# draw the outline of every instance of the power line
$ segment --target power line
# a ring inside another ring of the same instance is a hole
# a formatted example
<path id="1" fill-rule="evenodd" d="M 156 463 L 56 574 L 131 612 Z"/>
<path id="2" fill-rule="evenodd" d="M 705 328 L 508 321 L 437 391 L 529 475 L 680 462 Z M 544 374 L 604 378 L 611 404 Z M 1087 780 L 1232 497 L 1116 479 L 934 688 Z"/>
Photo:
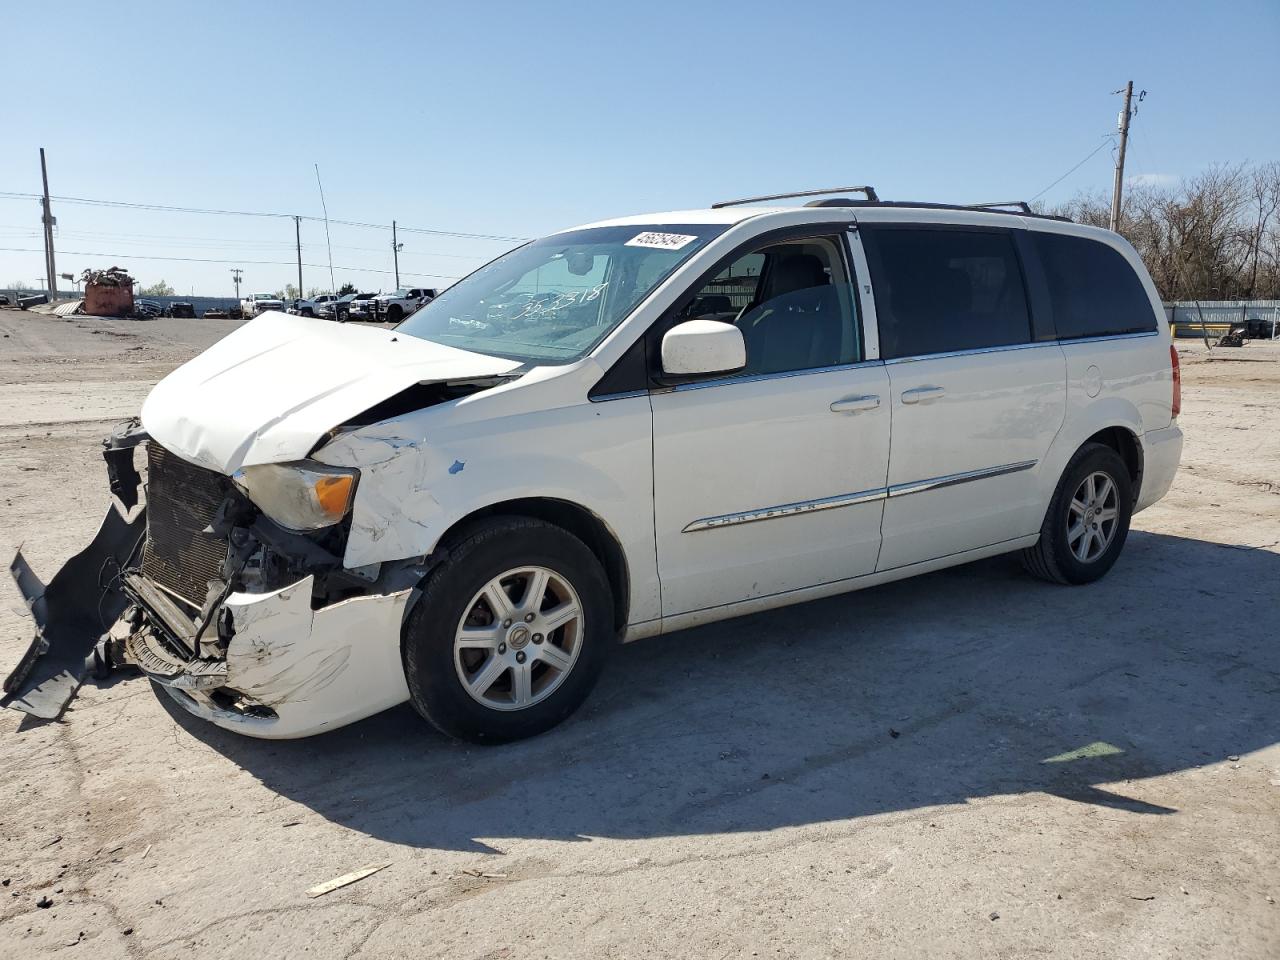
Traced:
<path id="1" fill-rule="evenodd" d="M 183 262 L 214 263 L 224 264 L 233 263 L 257 265 L 294 266 L 296 261 L 273 261 L 179 257 L 110 252 L 60 251 L 63 255 L 74 256 L 153 260 Z M 343 265 L 334 265 L 335 270 L 384 274 L 391 275 L 391 270 Z M 18 248 L 0 247 L 0 252 L 40 253 L 44 251 L 34 248 Z M 408 275 L 450 280 L 460 279 L 456 276 L 421 273 L 413 273 Z M 315 263 L 304 263 L 303 266 L 320 268 L 327 265 Z"/>
<path id="2" fill-rule="evenodd" d="M 258 239 L 249 240 L 226 237 L 207 237 L 187 235 L 166 235 L 58 229 L 57 236 L 64 240 L 95 240 L 104 239 L 119 244 L 188 248 L 231 249 L 259 248 L 274 249 L 294 249 L 295 242 Z M 432 250 L 401 250 L 403 256 L 422 256 L 474 261 L 483 261 L 487 255 L 449 253 Z M 0 225 L 0 237 L 17 238 L 37 238 L 42 235 L 38 230 L 4 225 Z M 370 248 L 346 245 L 334 245 L 333 249 L 356 252 L 383 253 L 382 247 Z M 304 250 L 317 249 L 320 244 L 303 242 L 301 246 Z M 175 241 L 161 244 L 154 241 Z"/>
<path id="3" fill-rule="evenodd" d="M 1096 147 L 1079 162 L 1072 167 L 1065 173 L 1051 183 L 1045 188 L 1038 193 L 1032 196 L 1030 200 L 1035 200 L 1042 196 L 1077 170 L 1112 141 L 1116 135 L 1114 134 L 1106 134 L 1102 143 Z"/>
<path id="4" fill-rule="evenodd" d="M 135 202 L 105 200 L 89 198 L 50 195 L 50 200 L 69 203 L 150 211 L 182 213 L 204 215 L 239 216 L 284 219 L 293 219 L 296 215 L 283 213 L 187 207 Z M 500 242 L 526 242 L 528 238 L 423 228 L 399 227 L 401 231 L 433 235 Z M 385 224 L 330 219 L 330 224 L 382 230 L 391 229 Z M 0 198 L 9 199 L 42 200 L 42 195 L 8 191 L 0 191 Z M 325 218 L 302 215 L 301 219 L 316 222 L 323 222 Z"/>

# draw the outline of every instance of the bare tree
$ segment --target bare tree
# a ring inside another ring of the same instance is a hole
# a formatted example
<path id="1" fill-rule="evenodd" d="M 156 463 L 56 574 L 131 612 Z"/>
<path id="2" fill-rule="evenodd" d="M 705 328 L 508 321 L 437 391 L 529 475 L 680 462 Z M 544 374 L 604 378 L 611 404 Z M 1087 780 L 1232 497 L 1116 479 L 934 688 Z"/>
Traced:
<path id="1" fill-rule="evenodd" d="M 1248 247 L 1247 252 L 1249 263 L 1248 298 L 1258 297 L 1259 279 L 1265 277 L 1264 258 L 1264 245 L 1268 246 L 1269 260 L 1272 266 L 1271 274 L 1274 281 L 1274 266 L 1276 262 L 1277 244 L 1280 234 L 1277 228 L 1277 212 L 1280 208 L 1280 162 L 1272 162 L 1256 167 L 1251 171 L 1248 184 L 1248 198 L 1253 221 L 1248 232 Z"/>
<path id="2" fill-rule="evenodd" d="M 1256 166 L 1215 166 L 1172 187 L 1136 183 L 1126 194 L 1118 230 L 1138 249 L 1163 299 L 1280 299 L 1280 163 L 1273 162 Z M 1109 221 L 1109 200 L 1104 194 L 1081 195 L 1052 211 L 1081 223 L 1106 227 Z"/>

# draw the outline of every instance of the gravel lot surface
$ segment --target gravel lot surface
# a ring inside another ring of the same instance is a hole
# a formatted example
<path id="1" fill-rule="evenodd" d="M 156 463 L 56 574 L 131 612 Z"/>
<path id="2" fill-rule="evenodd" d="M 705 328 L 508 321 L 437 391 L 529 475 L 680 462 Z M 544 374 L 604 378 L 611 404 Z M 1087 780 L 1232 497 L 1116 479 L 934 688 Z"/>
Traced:
<path id="1" fill-rule="evenodd" d="M 1185 464 L 1169 497 L 1137 517 L 1123 558 L 1105 581 L 1082 589 L 1032 581 L 1010 557 L 624 647 L 586 708 L 564 727 L 530 742 L 497 748 L 464 747 L 435 735 L 407 706 L 309 741 L 261 743 L 195 722 L 137 678 L 84 688 L 62 722 L 39 725 L 4 711 L 0 733 L 0 957 L 45 957 L 70 947 L 101 960 L 119 957 L 941 957 L 1280 957 L 1280 345 L 1213 350 L 1183 342 Z M 108 499 L 98 440 L 169 370 L 236 326 L 230 321 L 56 319 L 0 310 L 0 547 L 20 543 L 45 577 L 91 537 Z M 0 584 L 0 664 L 6 672 L 30 637 L 16 589 Z M 356 884 L 310 899 L 307 889 L 364 866 L 391 865 Z"/>

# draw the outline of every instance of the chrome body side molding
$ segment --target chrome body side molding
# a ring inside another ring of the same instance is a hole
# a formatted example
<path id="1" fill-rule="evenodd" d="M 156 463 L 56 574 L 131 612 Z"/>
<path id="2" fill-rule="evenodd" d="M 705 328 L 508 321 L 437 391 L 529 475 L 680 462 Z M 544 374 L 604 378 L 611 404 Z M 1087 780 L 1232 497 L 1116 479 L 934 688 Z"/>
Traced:
<path id="1" fill-rule="evenodd" d="M 682 529 L 686 533 L 803 514 L 903 496 L 1028 470 L 1036 466 L 1038 460 L 1028 460 L 896 485 L 818 499 L 808 500 L 694 520 Z"/>
<path id="2" fill-rule="evenodd" d="M 690 532 L 759 521 L 837 508 L 885 499 L 888 494 L 884 487 L 870 490 L 818 499 L 803 501 L 696 520 L 687 525 L 682 532 Z"/>
<path id="3" fill-rule="evenodd" d="M 1019 472 L 1031 469 L 1037 464 L 1038 460 L 1029 460 L 1015 463 L 986 468 L 913 482 L 893 485 L 888 488 L 887 493 L 888 497 L 897 497 L 955 485 Z"/>

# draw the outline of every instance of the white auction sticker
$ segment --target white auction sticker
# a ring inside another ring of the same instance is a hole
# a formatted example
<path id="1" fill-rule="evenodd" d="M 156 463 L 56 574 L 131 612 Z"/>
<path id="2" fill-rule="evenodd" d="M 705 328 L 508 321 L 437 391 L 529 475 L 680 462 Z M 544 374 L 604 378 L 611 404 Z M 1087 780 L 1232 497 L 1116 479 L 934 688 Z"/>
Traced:
<path id="1" fill-rule="evenodd" d="M 656 232 L 643 232 L 625 243 L 626 246 L 674 250 L 678 250 L 696 239 L 696 236 Z"/>

